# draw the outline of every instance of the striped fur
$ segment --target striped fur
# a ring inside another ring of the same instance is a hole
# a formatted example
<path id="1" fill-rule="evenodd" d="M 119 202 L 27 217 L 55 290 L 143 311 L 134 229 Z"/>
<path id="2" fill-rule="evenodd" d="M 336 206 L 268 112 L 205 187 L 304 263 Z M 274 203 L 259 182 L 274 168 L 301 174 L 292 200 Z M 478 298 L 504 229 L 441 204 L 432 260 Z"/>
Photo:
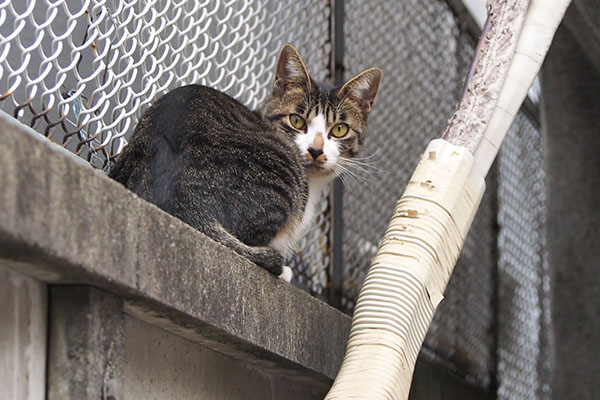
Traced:
<path id="1" fill-rule="evenodd" d="M 113 166 L 109 175 L 137 194 L 276 275 L 282 275 L 282 259 L 311 219 L 313 206 L 322 189 L 335 175 L 335 168 L 326 164 L 336 157 L 351 157 L 357 153 L 367 132 L 366 118 L 377 91 L 381 74 L 377 69 L 366 79 L 359 79 L 340 88 L 333 88 L 317 83 L 310 78 L 296 50 L 288 44 L 281 53 L 272 94 L 259 112 L 250 110 L 228 95 L 204 86 L 192 85 L 175 89 L 159 99 L 143 115 L 128 146 Z M 352 127 L 346 137 L 339 139 L 332 138 L 326 130 L 339 121 Z M 302 132 L 290 126 L 289 117 L 291 113 L 303 115 L 312 131 Z M 308 132 L 314 137 L 306 141 Z M 310 158 L 319 152 L 320 157 Z"/>

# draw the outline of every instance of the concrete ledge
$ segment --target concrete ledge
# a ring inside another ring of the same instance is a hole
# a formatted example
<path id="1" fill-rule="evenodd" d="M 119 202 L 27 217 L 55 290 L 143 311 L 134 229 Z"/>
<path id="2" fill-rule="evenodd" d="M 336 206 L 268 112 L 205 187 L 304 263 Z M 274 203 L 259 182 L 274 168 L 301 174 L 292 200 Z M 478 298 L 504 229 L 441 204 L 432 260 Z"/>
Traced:
<path id="1" fill-rule="evenodd" d="M 350 325 L 350 318 L 307 294 L 282 281 L 138 197 L 100 172 L 92 169 L 72 155 L 4 113 L 0 114 L 0 263 L 46 282 L 88 284 L 114 293 L 126 301 L 125 310 L 145 321 L 164 328 L 216 350 L 311 385 L 323 387 L 329 386 L 341 362 Z"/>

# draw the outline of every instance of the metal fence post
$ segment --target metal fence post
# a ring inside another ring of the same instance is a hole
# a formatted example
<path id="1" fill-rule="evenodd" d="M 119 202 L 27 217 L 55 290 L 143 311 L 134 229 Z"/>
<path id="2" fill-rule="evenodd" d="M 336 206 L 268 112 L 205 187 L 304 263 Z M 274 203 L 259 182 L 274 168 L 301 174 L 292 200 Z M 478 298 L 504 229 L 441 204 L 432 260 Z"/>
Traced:
<path id="1" fill-rule="evenodd" d="M 330 193 L 330 198 L 332 225 L 330 233 L 331 252 L 330 263 L 330 280 L 328 294 L 330 304 L 335 307 L 340 308 L 342 295 L 343 275 L 343 184 L 338 177 L 333 183 Z M 331 21 L 332 50 L 331 57 L 331 73 L 334 85 L 342 85 L 344 78 L 344 65 L 343 61 L 344 45 L 344 29 L 343 25 L 344 11 L 344 0 L 332 0 Z"/>

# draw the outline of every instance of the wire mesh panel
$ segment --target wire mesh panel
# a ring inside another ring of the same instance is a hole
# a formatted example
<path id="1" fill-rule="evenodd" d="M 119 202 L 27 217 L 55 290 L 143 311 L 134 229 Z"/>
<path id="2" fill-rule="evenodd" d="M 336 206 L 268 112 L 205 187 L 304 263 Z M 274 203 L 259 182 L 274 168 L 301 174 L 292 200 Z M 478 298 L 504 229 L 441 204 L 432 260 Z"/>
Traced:
<path id="1" fill-rule="evenodd" d="M 549 272 L 545 256 L 545 194 L 542 141 L 538 126 L 525 114 L 521 113 L 516 119 L 504 142 L 499 155 L 498 216 L 500 229 L 498 239 L 499 261 L 498 281 L 499 286 L 498 397 L 502 399 L 550 399 L 550 358 Z"/>
<path id="2" fill-rule="evenodd" d="M 0 109 L 89 161 L 94 166 L 108 170 L 111 158 L 121 151 L 141 114 L 154 99 L 173 88 L 191 83 L 202 83 L 225 91 L 255 109 L 267 97 L 273 78 L 277 54 L 285 42 L 291 42 L 298 48 L 315 79 L 325 80 L 329 73 L 329 4 L 325 1 L 234 0 L 230 1 L 208 0 L 45 0 L 5 0 L 0 3 Z M 291 260 L 301 274 L 300 278 L 318 294 L 326 285 L 328 218 L 321 213 L 312 229 L 300 244 L 300 252 Z M 320 207 L 323 212 L 328 208 L 324 197 Z"/>
<path id="3" fill-rule="evenodd" d="M 396 201 L 403 191 L 406 181 L 413 170 L 419 155 L 431 139 L 439 136 L 454 108 L 468 61 L 456 58 L 459 33 L 452 14 L 442 1 L 414 1 L 397 2 L 381 1 L 366 2 L 346 1 L 344 23 L 345 43 L 344 64 L 348 76 L 371 66 L 383 68 L 383 81 L 369 120 L 369 134 L 359 154 L 369 166 L 367 172 L 357 171 L 355 180 L 350 176 L 346 179 L 344 225 L 345 295 L 350 310 L 369 263 L 369 258 L 374 255 Z"/>
<path id="4" fill-rule="evenodd" d="M 369 135 L 360 154 L 372 166 L 369 173 L 360 172 L 357 184 L 349 180 L 344 196 L 344 307 L 350 312 L 379 242 L 384 233 L 396 201 L 402 193 L 420 155 L 429 141 L 441 135 L 455 107 L 473 52 L 474 44 L 468 35 L 461 31 L 455 18 L 445 2 L 432 0 L 409 0 L 400 2 L 378 1 L 346 1 L 345 6 L 346 15 L 344 20 L 345 42 L 344 62 L 346 71 L 356 72 L 375 64 L 383 69 L 384 76 L 380 92 L 369 120 Z M 493 192 L 485 197 L 466 242 L 462 255 L 425 341 L 424 352 L 439 363 L 443 363 L 478 385 L 488 389 L 493 381 L 495 366 L 493 324 L 495 214 Z"/>
<path id="5" fill-rule="evenodd" d="M 328 80 L 330 54 L 330 2 L 323 0 L 298 1 L 286 0 L 129 0 L 0 0 L 0 108 L 97 167 L 109 170 L 111 159 L 121 152 L 141 114 L 158 97 L 174 87 L 197 82 L 223 90 L 252 108 L 258 107 L 269 93 L 279 49 L 288 41 L 299 49 L 314 79 Z M 454 273 L 425 340 L 423 353 L 477 385 L 490 390 L 497 384 L 500 399 L 548 398 L 549 339 L 546 335 L 549 319 L 547 296 L 548 276 L 544 259 L 544 193 L 540 131 L 527 115 L 520 113 L 500 153 L 497 178 L 492 177 Z M 344 66 L 347 78 L 371 66 L 382 67 L 385 76 L 369 122 L 370 133 L 359 155 L 354 174 L 345 176 L 343 248 L 344 258 L 342 308 L 350 313 L 396 202 L 428 141 L 441 135 L 452 112 L 473 54 L 474 44 L 443 0 L 346 0 L 344 4 Z M 299 250 L 286 261 L 296 270 L 296 283 L 321 296 L 328 287 L 330 209 L 324 193 L 314 225 L 298 244 Z"/>

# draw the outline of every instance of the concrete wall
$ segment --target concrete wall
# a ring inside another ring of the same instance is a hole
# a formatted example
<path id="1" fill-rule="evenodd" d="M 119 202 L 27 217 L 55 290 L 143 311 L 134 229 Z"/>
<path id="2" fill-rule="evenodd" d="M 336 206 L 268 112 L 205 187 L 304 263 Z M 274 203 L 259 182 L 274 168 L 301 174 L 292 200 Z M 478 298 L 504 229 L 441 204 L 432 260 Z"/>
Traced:
<path id="1" fill-rule="evenodd" d="M 287 379 L 273 375 L 197 344 L 159 328 L 145 323 L 131 316 L 125 316 L 125 356 L 123 372 L 123 399 L 187 400 L 197 398 L 205 400 L 248 400 L 287 399 L 291 400 L 322 399 L 327 391 L 297 384 Z"/>
<path id="2" fill-rule="evenodd" d="M 7 268 L 0 259 L 0 397 L 5 399 L 24 400 L 40 400 L 45 399 L 46 369 L 46 314 L 47 306 L 46 285 L 41 282 Z"/>
<path id="3" fill-rule="evenodd" d="M 126 383 L 123 379 L 123 316 L 127 313 L 247 364 L 262 371 L 303 385 L 309 391 L 326 391 L 340 364 L 350 323 L 347 316 L 270 274 L 134 195 L 124 188 L 5 114 L 0 114 L 0 188 L 0 261 L 14 271 L 34 278 L 32 285 L 51 284 L 48 322 L 41 313 L 37 318 L 49 332 L 48 349 L 43 343 L 38 346 L 43 356 L 48 351 L 48 399 L 115 397 L 119 398 Z M 1 319 L 8 322 L 2 336 L 3 357 L 11 358 L 1 365 L 13 371 L 26 361 L 30 351 L 29 324 L 21 321 L 39 310 L 26 305 L 27 293 L 6 279 L 8 287 L 3 293 L 7 304 L 14 304 Z M 26 379 L 28 372 L 14 371 L 13 379 Z M 27 392 L 23 398 L 32 398 L 23 384 L 17 382 L 18 390 Z M 274 385 L 274 390 L 285 389 L 290 384 Z M 43 372 L 46 362 L 36 359 Z M 248 383 L 259 380 L 249 375 Z"/>
<path id="4" fill-rule="evenodd" d="M 323 399 L 341 363 L 350 326 L 350 318 L 319 300 L 282 281 L 138 197 L 53 143 L 0 111 L 0 294 L 3 306 L 0 310 L 0 397 L 13 399 L 86 400 L 190 399 Z M 487 397 L 443 369 L 421 358 L 416 367 L 413 399 L 444 399 L 448 394 L 465 399 L 483 399 Z"/>

